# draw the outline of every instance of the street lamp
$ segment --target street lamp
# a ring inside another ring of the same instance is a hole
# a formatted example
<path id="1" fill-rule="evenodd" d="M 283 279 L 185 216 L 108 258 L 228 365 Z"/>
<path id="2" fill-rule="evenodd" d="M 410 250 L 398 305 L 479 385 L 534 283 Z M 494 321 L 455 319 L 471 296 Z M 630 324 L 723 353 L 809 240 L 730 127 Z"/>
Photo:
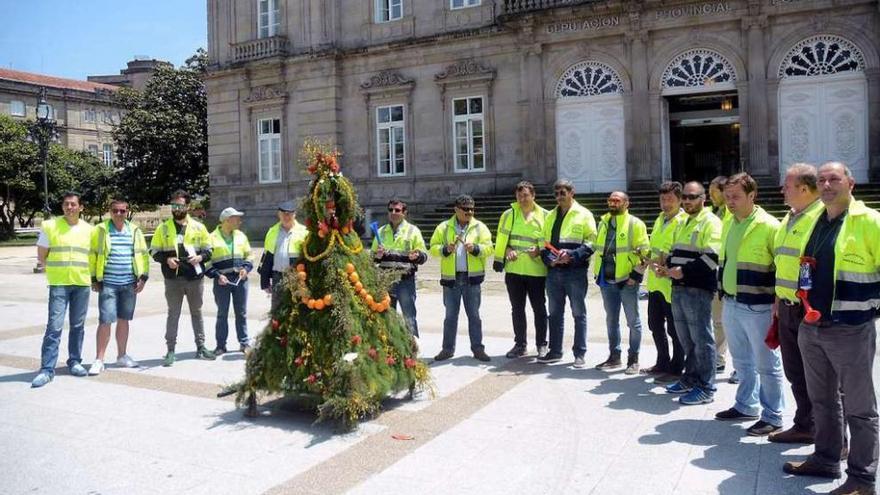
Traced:
<path id="1" fill-rule="evenodd" d="M 39 154 L 43 169 L 43 178 L 44 200 L 43 210 L 46 217 L 51 216 L 51 209 L 49 208 L 47 159 L 49 143 L 54 136 L 56 123 L 53 115 L 52 108 L 46 101 L 47 88 L 41 87 L 39 98 L 36 110 L 36 116 L 37 120 L 35 124 L 32 128 L 32 132 L 39 148 Z"/>

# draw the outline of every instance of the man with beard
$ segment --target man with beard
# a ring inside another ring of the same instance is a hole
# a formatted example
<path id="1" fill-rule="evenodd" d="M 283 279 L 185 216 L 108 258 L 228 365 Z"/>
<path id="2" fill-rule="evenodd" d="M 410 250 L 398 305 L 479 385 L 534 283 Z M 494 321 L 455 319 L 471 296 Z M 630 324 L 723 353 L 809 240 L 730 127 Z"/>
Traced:
<path id="1" fill-rule="evenodd" d="M 162 366 L 172 366 L 176 359 L 175 352 L 178 330 L 178 324 L 184 296 L 187 300 L 195 339 L 197 359 L 213 360 L 216 356 L 205 347 L 205 334 L 202 313 L 204 264 L 210 260 L 212 252 L 208 232 L 204 225 L 189 215 L 190 195 L 184 191 L 178 190 L 171 195 L 172 217 L 161 224 L 154 233 L 151 244 L 151 250 L 154 260 L 160 263 L 164 279 L 165 295 L 168 306 L 165 337 L 167 350 Z"/>

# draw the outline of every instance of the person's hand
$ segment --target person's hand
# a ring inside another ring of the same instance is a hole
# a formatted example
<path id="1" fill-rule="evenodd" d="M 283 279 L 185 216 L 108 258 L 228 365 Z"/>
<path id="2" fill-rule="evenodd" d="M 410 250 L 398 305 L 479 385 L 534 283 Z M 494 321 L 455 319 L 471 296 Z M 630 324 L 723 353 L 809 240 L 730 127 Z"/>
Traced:
<path id="1" fill-rule="evenodd" d="M 638 284 L 636 281 L 631 278 L 629 278 L 628 280 L 627 278 L 626 285 L 629 286 L 633 286 Z"/>
<path id="2" fill-rule="evenodd" d="M 474 248 L 474 244 L 472 243 L 466 243 L 464 244 L 465 250 L 469 253 L 473 253 Z"/>
<path id="3" fill-rule="evenodd" d="M 567 264 L 571 262 L 572 258 L 570 254 L 567 250 L 561 250 L 558 259 L 559 264 Z"/>
<path id="4" fill-rule="evenodd" d="M 242 268 L 239 271 L 239 279 L 243 281 L 248 279 L 249 274 L 246 269 Z"/>
<path id="5" fill-rule="evenodd" d="M 654 265 L 653 268 L 657 276 L 661 278 L 667 278 L 669 277 L 668 270 L 665 266 L 661 265 Z"/>
<path id="6" fill-rule="evenodd" d="M 375 258 L 381 258 L 385 255 L 385 251 L 384 247 L 380 245 L 381 246 L 378 246 L 374 254 Z"/>
<path id="7" fill-rule="evenodd" d="M 530 257 L 534 258 L 540 256 L 540 248 L 536 246 L 531 247 L 527 252 Z"/>
<path id="8" fill-rule="evenodd" d="M 145 280 L 141 279 L 138 279 L 135 286 L 135 293 L 138 294 L 143 291 L 143 290 L 145 286 Z"/>
<path id="9" fill-rule="evenodd" d="M 408 259 L 412 261 L 414 261 L 418 260 L 420 256 L 420 252 L 417 250 L 412 250 L 408 255 Z"/>
<path id="10" fill-rule="evenodd" d="M 228 285 L 229 282 L 226 276 L 221 274 L 220 276 L 219 274 L 218 281 L 219 285 L 223 286 Z"/>
<path id="11" fill-rule="evenodd" d="M 677 280 L 679 280 L 683 278 L 683 272 L 681 267 L 679 265 L 675 267 L 667 270 L 667 273 L 670 278 Z"/>
<path id="12" fill-rule="evenodd" d="M 179 265 L 179 259 L 175 257 L 168 257 L 166 261 L 167 264 L 170 269 L 174 270 L 178 269 Z"/>
<path id="13" fill-rule="evenodd" d="M 100 282 L 92 282 L 91 286 L 91 290 L 94 292 L 100 292 L 102 287 L 102 283 Z"/>
<path id="14" fill-rule="evenodd" d="M 456 244 L 454 243 L 449 243 L 451 244 L 447 244 L 446 249 L 447 253 L 452 254 L 456 252 Z"/>
<path id="15" fill-rule="evenodd" d="M 203 258 L 201 255 L 196 255 L 189 257 L 187 260 L 191 265 L 195 266 L 202 262 Z"/>
<path id="16" fill-rule="evenodd" d="M 517 252 L 513 249 L 509 248 L 507 248 L 506 252 L 506 256 L 505 256 L 508 261 L 514 261 L 516 260 L 518 256 Z"/>

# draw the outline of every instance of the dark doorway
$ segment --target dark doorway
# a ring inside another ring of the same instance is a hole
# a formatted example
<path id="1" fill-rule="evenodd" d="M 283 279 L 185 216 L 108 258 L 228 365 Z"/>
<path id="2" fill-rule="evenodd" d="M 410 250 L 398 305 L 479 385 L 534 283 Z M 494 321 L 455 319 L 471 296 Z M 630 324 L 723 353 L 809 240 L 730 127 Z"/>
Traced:
<path id="1" fill-rule="evenodd" d="M 735 93 L 715 93 L 711 94 L 688 95 L 669 98 L 671 176 L 676 180 L 708 182 L 718 175 L 730 175 L 740 170 L 738 99 Z"/>

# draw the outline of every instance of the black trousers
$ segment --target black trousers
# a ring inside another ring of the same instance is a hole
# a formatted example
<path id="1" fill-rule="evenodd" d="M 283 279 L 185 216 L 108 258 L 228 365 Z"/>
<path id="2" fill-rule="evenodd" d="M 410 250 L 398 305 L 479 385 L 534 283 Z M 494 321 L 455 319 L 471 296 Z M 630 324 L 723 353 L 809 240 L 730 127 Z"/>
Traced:
<path id="1" fill-rule="evenodd" d="M 671 304 L 667 302 L 660 291 L 651 291 L 648 298 L 648 323 L 657 351 L 657 360 L 655 366 L 658 370 L 679 375 L 684 371 L 685 353 L 679 341 L 675 328 Z M 668 336 L 672 339 L 672 356 L 670 357 Z"/>
<path id="2" fill-rule="evenodd" d="M 525 307 L 527 297 L 532 308 L 535 325 L 535 341 L 537 346 L 548 346 L 547 335 L 548 313 L 547 315 L 545 292 L 546 278 L 542 277 L 505 273 L 505 282 L 511 306 L 511 311 L 515 342 L 516 345 L 527 346 L 526 330 L 527 326 Z"/>
<path id="3" fill-rule="evenodd" d="M 798 341 L 799 327 L 804 316 L 804 307 L 800 304 L 790 306 L 780 299 L 777 306 L 779 338 L 783 369 L 786 378 L 791 385 L 792 392 L 796 405 L 794 424 L 799 430 L 813 433 L 814 429 L 814 423 L 812 411 L 812 404 L 808 394 L 803 360 Z"/>

